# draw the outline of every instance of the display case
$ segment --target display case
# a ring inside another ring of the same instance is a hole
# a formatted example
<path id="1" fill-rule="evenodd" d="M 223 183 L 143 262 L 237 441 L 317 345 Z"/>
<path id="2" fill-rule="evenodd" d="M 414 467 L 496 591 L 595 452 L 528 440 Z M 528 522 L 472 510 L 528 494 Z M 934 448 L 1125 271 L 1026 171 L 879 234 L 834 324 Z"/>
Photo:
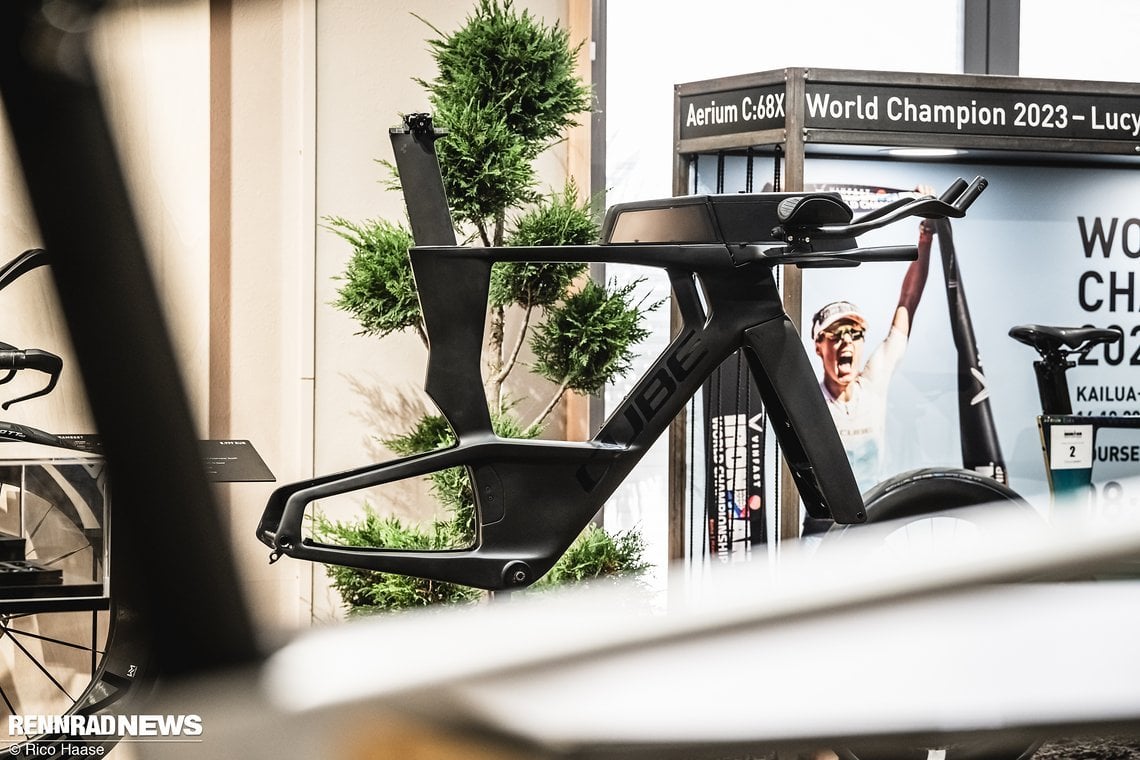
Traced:
<path id="1" fill-rule="evenodd" d="M 30 613 L 68 609 L 106 609 L 108 597 L 109 498 L 103 459 L 95 457 L 8 460 L 0 461 L 0 611 L 8 613 Z"/>
<path id="2" fill-rule="evenodd" d="M 673 194 L 822 190 L 840 192 L 859 214 L 923 185 L 942 187 L 953 176 L 986 175 L 992 187 L 952 238 L 940 233 L 935 246 L 946 276 L 932 275 L 906 366 L 894 383 L 901 419 L 892 454 L 894 471 L 925 466 L 974 466 L 966 460 L 979 436 L 967 434 L 966 416 L 984 412 L 1005 450 L 1000 470 L 1019 493 L 1032 494 L 1045 488 L 1034 426 L 1036 399 L 1017 390 L 1033 382 L 1028 358 L 1008 340 L 1007 329 L 1020 322 L 1116 327 L 1131 341 L 1140 334 L 1129 267 L 1137 254 L 1134 169 L 1140 164 L 1140 86 L 1133 83 L 925 73 L 788 68 L 678 84 L 674 94 Z M 746 521 L 766 527 L 773 539 L 798 538 L 803 524 L 798 495 L 761 425 L 747 382 L 733 364 L 706 397 L 704 408 L 674 428 L 670 437 L 670 556 L 679 559 L 705 545 L 714 556 L 765 534 L 755 530 L 740 539 Z M 781 284 L 787 313 L 801 327 L 817 306 L 839 298 L 870 307 L 878 324 L 889 323 L 902 273 L 878 265 L 859 272 L 783 269 Z M 1122 356 L 1098 353 L 1082 360 L 1082 377 L 1074 392 L 1082 414 L 1136 414 L 1135 403 L 1105 404 L 1100 399 L 1125 397 L 1131 388 L 1128 348 Z M 972 316 L 966 307 L 962 280 L 970 282 Z M 721 386 L 734 391 L 723 401 L 715 390 Z M 708 451 L 694 455 L 694 440 Z M 908 433 L 921 427 L 926 438 Z"/>

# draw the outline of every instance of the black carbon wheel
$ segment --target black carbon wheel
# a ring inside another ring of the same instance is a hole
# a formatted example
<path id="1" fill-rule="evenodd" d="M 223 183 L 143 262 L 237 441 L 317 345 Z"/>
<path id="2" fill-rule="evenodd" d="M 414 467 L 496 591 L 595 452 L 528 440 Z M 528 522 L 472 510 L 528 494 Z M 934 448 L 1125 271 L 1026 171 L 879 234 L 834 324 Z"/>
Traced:
<path id="1" fill-rule="evenodd" d="M 978 530 L 985 511 L 962 509 L 992 504 L 1039 524 L 1037 512 L 1016 492 L 991 478 L 968 470 L 927 468 L 910 471 L 893 477 L 873 487 L 864 494 L 868 524 L 894 523 L 896 528 L 883 534 L 884 549 L 903 544 L 921 549 L 924 543 L 967 536 Z M 824 534 L 824 545 L 841 540 L 848 535 L 857 535 L 861 525 L 835 525 Z"/>
<path id="2" fill-rule="evenodd" d="M 114 598 L 108 578 L 108 527 L 104 515 L 106 488 L 102 461 L 44 461 L 0 465 L 0 520 L 9 554 L 0 563 L 0 722 L 0 752 L 15 757 L 43 757 L 51 745 L 70 743 L 113 745 L 118 739 L 117 731 L 105 732 L 115 721 L 105 721 L 97 727 L 91 719 L 116 708 L 139 681 L 145 669 L 139 650 L 131 645 L 132 614 L 125 600 Z"/>

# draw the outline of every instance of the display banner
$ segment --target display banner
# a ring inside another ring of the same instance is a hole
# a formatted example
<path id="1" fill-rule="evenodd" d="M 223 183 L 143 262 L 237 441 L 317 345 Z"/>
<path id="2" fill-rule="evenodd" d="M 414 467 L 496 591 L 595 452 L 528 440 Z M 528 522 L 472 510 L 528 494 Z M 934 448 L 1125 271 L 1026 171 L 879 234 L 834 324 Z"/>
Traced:
<path id="1" fill-rule="evenodd" d="M 738 351 L 717 369 L 703 388 L 705 452 L 707 548 L 709 554 L 727 561 L 735 553 L 746 551 L 753 545 L 768 542 L 764 505 L 764 471 L 765 429 L 762 403 L 742 354 Z"/>
<path id="2" fill-rule="evenodd" d="M 1133 145 L 1140 141 L 1140 97 L 1117 94 L 1077 93 L 1046 90 L 987 89 L 975 87 L 897 84 L 840 83 L 807 81 L 804 85 L 802 108 L 803 128 L 818 130 L 840 130 L 888 133 L 937 134 L 1021 139 L 1036 138 L 1067 140 L 1120 141 Z M 784 83 L 680 95 L 678 100 L 679 136 L 682 140 L 784 128 L 790 110 Z"/>
<path id="3" fill-rule="evenodd" d="M 1132 97 L 1035 91 L 995 90 L 910 86 L 883 86 L 808 82 L 805 93 L 805 127 L 821 129 L 841 129 L 920 133 L 940 133 L 985 136 L 1032 137 L 1137 141 L 1140 137 L 1140 98 Z"/>
<path id="4" fill-rule="evenodd" d="M 888 391 L 884 475 L 926 466 L 979 466 L 969 458 L 995 445 L 1016 491 L 1048 500 L 1042 442 L 1035 423 L 1040 407 L 1032 366 L 1037 353 L 1007 336 L 1010 328 L 1019 324 L 1114 327 L 1124 333 L 1124 344 L 1096 348 L 1068 373 L 1076 415 L 1140 415 L 1140 298 L 1136 275 L 1140 253 L 1140 214 L 1135 207 L 1140 179 L 1126 169 L 869 162 L 820 159 L 807 162 L 808 182 L 839 184 L 876 183 L 891 187 L 929 186 L 939 192 L 957 176 L 986 175 L 991 185 L 963 219 L 952 221 L 952 237 L 940 234 L 933 245 L 942 247 L 943 268 L 932 265 L 914 315 L 906 349 Z M 857 302 L 868 316 L 867 346 L 878 345 L 889 326 L 908 263 L 865 264 L 855 270 L 805 270 L 802 293 L 805 323 L 818 305 L 842 298 Z M 1099 500 L 1112 499 L 1114 511 L 1140 507 L 1140 493 L 1128 493 L 1125 478 L 1140 472 L 1140 430 L 1100 431 L 1093 452 L 1093 482 Z M 904 222 L 860 238 L 863 245 L 905 243 L 919 232 Z M 984 405 L 993 425 L 974 414 Z M 964 364 L 972 355 L 979 361 L 976 369 Z M 968 389 L 971 376 L 978 381 L 972 394 Z M 984 440 L 995 429 L 996 441 Z"/>
<path id="5" fill-rule="evenodd" d="M 1004 467 L 1009 485 L 1041 506 L 1049 503 L 1043 447 L 1036 420 L 1041 411 L 1032 364 L 1038 354 L 1007 335 L 1014 325 L 1094 326 L 1120 329 L 1124 343 L 1098 347 L 1068 372 L 1074 414 L 1140 417 L 1140 267 L 1140 176 L 1133 169 L 1087 166 L 1081 168 L 812 158 L 805 164 L 805 185 L 841 192 L 859 215 L 893 199 L 903 190 L 922 187 L 939 194 L 957 177 L 986 176 L 990 186 L 963 218 L 951 221 L 950 236 L 935 234 L 930 244 L 930 267 L 910 321 L 910 329 L 885 392 L 886 421 L 879 477 L 924 467 L 978 467 L 968 457 L 991 448 Z M 901 298 L 910 262 L 886 262 L 847 268 L 802 270 L 803 342 L 821 380 L 825 372 L 810 333 L 813 315 L 824 305 L 842 300 L 854 303 L 865 321 L 863 363 L 888 338 Z M 1098 430 L 1093 449 L 1093 511 L 1110 516 L 1140 509 L 1140 494 L 1127 478 L 1140 473 L 1140 429 Z M 907 220 L 859 238 L 863 246 L 911 244 L 921 238 L 921 220 Z M 745 173 L 743 160 L 729 157 L 721 173 L 725 192 L 735 192 Z M 697 177 L 710 177 L 717 157 L 701 156 Z M 993 440 L 983 443 L 970 429 L 978 425 Z M 991 424 L 980 415 L 970 422 L 971 412 L 986 408 Z M 712 191 L 698 180 L 696 192 Z"/>

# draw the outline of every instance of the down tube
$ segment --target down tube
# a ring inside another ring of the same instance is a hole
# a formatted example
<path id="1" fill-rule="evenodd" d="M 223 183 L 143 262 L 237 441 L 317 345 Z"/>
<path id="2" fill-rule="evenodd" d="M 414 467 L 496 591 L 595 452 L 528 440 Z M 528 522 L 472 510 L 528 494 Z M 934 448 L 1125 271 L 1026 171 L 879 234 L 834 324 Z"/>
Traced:
<path id="1" fill-rule="evenodd" d="M 629 453 L 615 459 L 611 456 L 601 457 L 580 469 L 578 478 L 588 494 L 608 494 L 616 490 L 641 457 L 653 444 L 713 371 L 740 345 L 740 333 L 735 331 L 703 330 L 686 325 L 611 415 L 594 440 L 605 445 L 626 447 Z"/>
<path id="2" fill-rule="evenodd" d="M 768 416 L 809 515 L 816 518 L 831 518 L 842 524 L 865 522 L 866 518 L 863 502 L 840 438 L 824 401 L 798 333 L 786 314 L 745 330 L 745 354 L 757 383 Z"/>

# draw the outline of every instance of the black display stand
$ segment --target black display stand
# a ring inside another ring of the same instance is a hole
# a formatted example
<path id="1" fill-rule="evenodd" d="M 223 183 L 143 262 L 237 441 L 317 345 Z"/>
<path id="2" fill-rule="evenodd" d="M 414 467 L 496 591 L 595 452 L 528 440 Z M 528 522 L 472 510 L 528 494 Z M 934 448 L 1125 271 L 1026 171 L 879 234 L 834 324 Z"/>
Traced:
<path id="1" fill-rule="evenodd" d="M 995 76 L 929 74 L 802 68 L 790 68 L 680 84 L 675 87 L 673 192 L 676 196 L 691 193 L 692 168 L 698 156 L 731 154 L 773 158 L 771 175 L 785 191 L 803 190 L 805 161 L 812 157 L 853 157 L 873 155 L 884 161 L 883 148 L 952 148 L 968 151 L 969 162 L 1079 165 L 1083 163 L 1102 165 L 1140 162 L 1140 84 Z M 684 558 L 687 496 L 686 420 L 678 420 L 670 434 L 670 558 Z M 797 537 L 800 525 L 798 496 L 786 468 L 780 467 L 778 537 Z M 800 270 L 787 266 L 782 281 L 786 310 L 798 327 L 802 309 Z"/>

